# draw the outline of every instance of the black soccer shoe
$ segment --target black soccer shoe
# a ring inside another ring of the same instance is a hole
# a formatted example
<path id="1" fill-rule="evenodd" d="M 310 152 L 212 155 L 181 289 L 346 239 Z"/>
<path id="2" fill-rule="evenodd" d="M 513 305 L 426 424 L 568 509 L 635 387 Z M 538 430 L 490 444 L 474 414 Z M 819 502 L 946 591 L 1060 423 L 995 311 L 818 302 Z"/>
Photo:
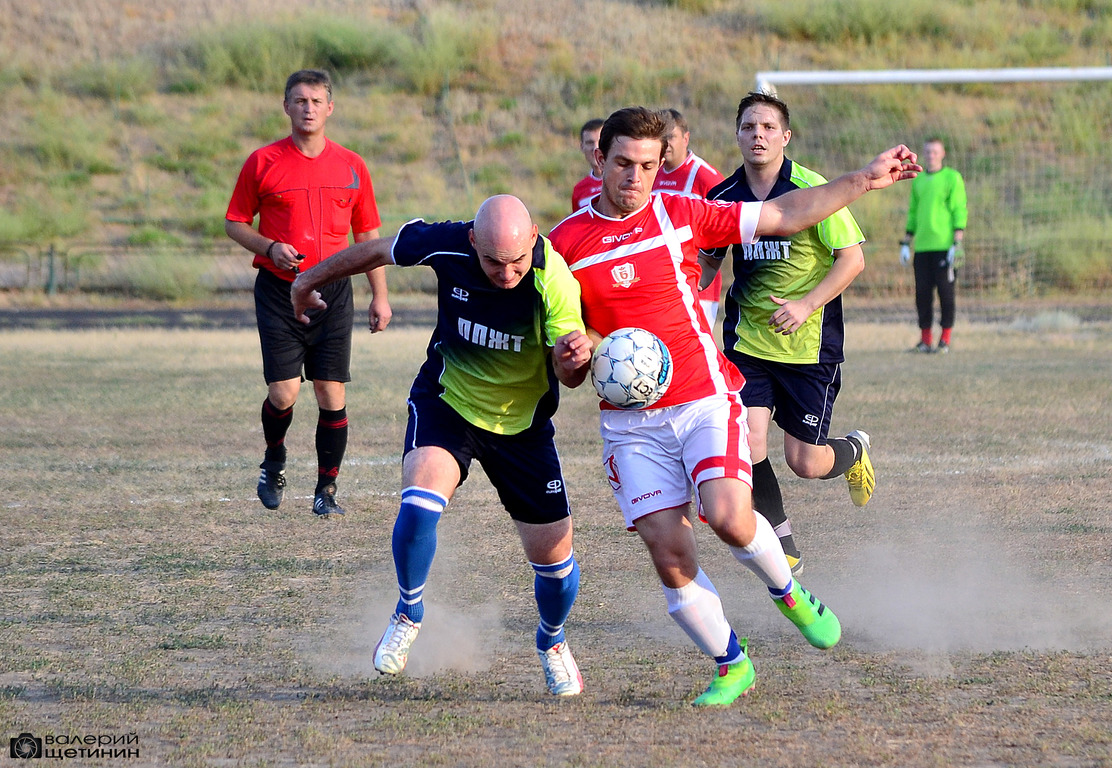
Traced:
<path id="1" fill-rule="evenodd" d="M 314 499 L 313 512 L 317 517 L 327 519 L 333 516 L 344 516 L 345 510 L 337 504 L 335 499 L 336 485 L 331 483 L 317 492 Z"/>
<path id="2" fill-rule="evenodd" d="M 261 470 L 257 486 L 257 493 L 260 500 L 267 509 L 274 510 L 279 507 L 283 499 L 286 480 L 283 462 L 264 461 L 260 466 Z"/>

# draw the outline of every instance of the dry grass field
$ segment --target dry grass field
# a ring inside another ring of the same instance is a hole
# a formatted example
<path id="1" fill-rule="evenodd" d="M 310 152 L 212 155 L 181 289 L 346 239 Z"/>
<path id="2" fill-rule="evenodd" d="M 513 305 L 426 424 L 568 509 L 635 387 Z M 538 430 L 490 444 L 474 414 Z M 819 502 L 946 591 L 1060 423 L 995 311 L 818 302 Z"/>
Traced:
<path id="1" fill-rule="evenodd" d="M 625 532 L 602 473 L 592 392 L 566 393 L 557 437 L 572 493 L 584 583 L 567 629 L 587 682 L 583 696 L 563 702 L 546 695 L 533 649 L 532 574 L 489 485 L 478 469 L 458 494 L 440 528 L 440 548 L 430 581 L 426 622 L 404 677 L 379 678 L 370 656 L 396 595 L 388 540 L 397 503 L 404 394 L 421 358 L 428 330 L 398 327 L 378 336 L 358 333 L 350 401 L 352 436 L 339 488 L 348 519 L 323 523 L 310 514 L 313 407 L 299 406 L 291 435 L 291 485 L 283 508 L 267 513 L 253 496 L 261 441 L 256 412 L 264 394 L 252 331 L 13 331 L 0 334 L 0 527 L 0 738 L 29 732 L 60 749 L 92 749 L 78 739 L 115 740 L 138 757 L 74 759 L 81 765 L 731 766 L 1112 766 L 1112 482 L 1108 383 L 1112 378 L 1112 337 L 1108 325 L 1068 325 L 1034 319 L 1022 326 L 960 325 L 949 357 L 906 355 L 910 329 L 892 325 L 851 325 L 849 358 L 833 431 L 863 426 L 873 434 L 879 489 L 866 509 L 852 508 L 843 483 L 781 478 L 807 562 L 804 582 L 840 614 L 845 631 L 842 644 L 827 654 L 811 649 L 772 607 L 758 582 L 701 530 L 704 565 L 722 593 L 731 620 L 750 640 L 758 675 L 756 692 L 727 710 L 695 712 L 688 703 L 708 682 L 712 668 L 666 616 L 662 597 L 637 538 Z"/>
<path id="2" fill-rule="evenodd" d="M 557 437 L 573 501 L 583 585 L 567 631 L 587 683 L 584 695 L 562 702 L 547 696 L 533 648 L 532 576 L 507 517 L 478 467 L 439 526 L 440 547 L 427 590 L 427 619 L 404 676 L 381 678 L 370 657 L 396 597 L 389 536 L 398 501 L 405 393 L 423 355 L 429 329 L 395 326 L 385 334 L 357 333 L 349 408 L 353 428 L 339 489 L 347 520 L 320 522 L 311 515 L 313 408 L 309 394 L 295 412 L 286 503 L 277 512 L 264 511 L 253 493 L 262 440 L 257 416 L 264 394 L 256 335 L 251 330 L 10 330 L 0 338 L 0 740 L 30 733 L 67 764 L 144 766 L 816 766 L 1112 768 L 1112 324 L 1019 310 L 1016 322 L 977 325 L 960 316 L 952 355 L 910 356 L 914 325 L 853 324 L 833 433 L 863 427 L 873 435 L 879 487 L 866 509 L 851 506 L 844 483 L 795 480 L 772 451 L 807 565 L 803 582 L 840 614 L 845 638 L 829 653 L 811 649 L 769 603 L 762 586 L 702 529 L 702 557 L 736 628 L 748 637 L 758 676 L 756 691 L 729 709 L 696 712 L 689 703 L 708 683 L 713 669 L 665 614 L 664 599 L 637 537 L 625 531 L 602 471 L 594 396 L 589 390 L 566 391 Z M 0 129 L 9 138 L 53 127 L 27 119 L 47 110 L 141 157 L 148 121 L 210 136 L 233 109 L 273 118 L 273 93 L 155 94 L 120 120 L 101 101 L 18 84 L 135 52 L 245 19 L 285 20 L 307 10 L 357 19 L 412 18 L 437 5 L 466 7 L 501 21 L 502 78 L 532 77 L 538 57 L 623 82 L 669 80 L 666 61 L 651 58 L 662 30 L 703 42 L 675 63 L 716 75 L 691 101 L 710 160 L 727 160 L 730 116 L 717 101 L 748 87 L 757 68 L 933 66 L 938 41 L 891 34 L 820 47 L 750 29 L 751 12 L 723 0 L 514 4 L 511 0 L 335 0 L 145 3 L 130 0 L 0 0 L 0 49 L 13 86 Z M 1111 23 L 1084 0 L 1037 2 L 945 3 L 977 37 L 955 41 L 958 66 L 998 66 L 992 38 L 1007 38 L 1006 56 L 1043 49 L 1060 64 L 1088 64 L 1089 50 L 1057 40 L 1062 30 L 1104 41 Z M 443 184 L 447 138 L 426 131 L 438 116 L 402 98 L 368 109 L 398 129 L 391 148 L 422 157 L 424 165 L 397 162 L 378 174 L 393 217 L 474 209 L 455 183 Z M 90 188 L 97 212 L 180 206 L 183 195 L 136 158 L 138 172 L 96 176 Z M 459 162 L 500 173 L 510 115 L 546 115 L 549 104 L 524 100 L 487 122 L 461 122 Z M 19 138 L 10 168 L 0 168 L 0 200 L 6 207 L 23 192 L 17 161 L 35 162 Z M 453 109 L 465 116 L 506 100 L 498 90 L 454 93 Z M 382 125 L 336 119 L 337 131 L 389 136 Z M 711 29 L 699 9 L 716 9 L 736 26 Z M 567 135 L 552 132 L 548 144 L 579 162 Z M 747 40 L 734 65 L 723 68 L 719 49 Z M 415 189 L 436 186 L 444 199 L 413 199 Z M 556 80 L 532 84 L 534 93 L 561 92 Z M 928 13 L 930 0 L 911 0 L 904 11 Z M 116 206 L 112 185 L 127 186 L 131 197 Z M 562 187 L 546 190 L 562 214 Z"/>

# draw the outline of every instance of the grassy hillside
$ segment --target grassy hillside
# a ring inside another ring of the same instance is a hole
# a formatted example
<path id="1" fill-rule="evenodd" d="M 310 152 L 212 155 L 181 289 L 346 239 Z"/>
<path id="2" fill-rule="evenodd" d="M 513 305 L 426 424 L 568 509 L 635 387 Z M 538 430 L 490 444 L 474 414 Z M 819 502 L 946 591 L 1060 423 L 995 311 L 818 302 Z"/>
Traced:
<path id="1" fill-rule="evenodd" d="M 928 0 L 809 0 L 793 3 L 700 0 L 519 3 L 508 0 L 393 2 L 242 0 L 234 5 L 188 0 L 173 4 L 72 0 L 64 7 L 40 0 L 8 6 L 0 18 L 4 109 L 0 120 L 0 242 L 110 242 L 138 244 L 224 242 L 222 218 L 236 173 L 249 150 L 288 133 L 280 92 L 287 73 L 303 66 L 326 66 L 338 78 L 329 136 L 364 154 L 374 179 L 387 233 L 412 216 L 466 218 L 487 194 L 511 190 L 527 201 L 544 229 L 565 215 L 571 187 L 584 171 L 575 135 L 583 120 L 631 103 L 681 108 L 692 125 L 692 149 L 727 173 L 738 163 L 732 124 L 736 100 L 753 86 L 757 70 L 1105 65 L 1112 47 L 1112 4 L 1106 0 L 1006 1 Z M 783 94 L 793 103 L 797 158 L 831 174 L 856 166 L 891 142 L 919 143 L 944 114 L 968 146 L 1005 146 L 1005 156 L 1032 153 L 1029 143 L 1007 147 L 1017 135 L 1054 138 L 1056 152 L 1081 158 L 1087 165 L 1107 163 L 1106 137 L 1112 133 L 1112 85 L 1045 88 L 1046 109 L 1020 112 L 1032 89 L 980 88 L 829 90 Z M 863 140 L 854 120 L 863 114 L 883 117 Z M 1112 205 L 1112 189 L 1104 189 L 1093 202 L 1102 211 Z M 887 230 L 895 196 L 875 212 Z"/>

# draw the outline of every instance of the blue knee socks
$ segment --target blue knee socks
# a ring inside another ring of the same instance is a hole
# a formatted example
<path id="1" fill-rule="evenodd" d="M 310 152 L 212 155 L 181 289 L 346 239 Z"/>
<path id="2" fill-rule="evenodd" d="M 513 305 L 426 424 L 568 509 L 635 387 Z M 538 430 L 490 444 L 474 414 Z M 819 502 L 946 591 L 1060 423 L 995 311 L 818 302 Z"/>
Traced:
<path id="1" fill-rule="evenodd" d="M 436 527 L 448 501 L 444 496 L 430 490 L 416 487 L 409 487 L 402 490 L 402 500 L 392 535 L 392 549 L 398 581 L 400 597 L 395 613 L 406 616 L 416 624 L 423 620 L 423 592 L 435 553 L 437 542 Z"/>
<path id="2" fill-rule="evenodd" d="M 531 564 L 536 572 L 534 588 L 540 619 L 536 637 L 537 649 L 544 651 L 565 640 L 564 625 L 577 596 L 581 571 L 572 553 L 563 561 L 552 565 Z"/>

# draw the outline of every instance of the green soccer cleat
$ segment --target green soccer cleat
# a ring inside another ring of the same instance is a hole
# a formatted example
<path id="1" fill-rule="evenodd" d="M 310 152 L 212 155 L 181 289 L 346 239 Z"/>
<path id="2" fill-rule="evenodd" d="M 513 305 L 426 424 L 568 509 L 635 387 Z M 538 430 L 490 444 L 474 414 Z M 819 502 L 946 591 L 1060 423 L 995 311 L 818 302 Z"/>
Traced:
<path id="1" fill-rule="evenodd" d="M 755 671 L 751 661 L 746 655 L 741 660 L 733 664 L 719 666 L 718 671 L 709 688 L 693 701 L 693 706 L 726 706 L 731 704 L 739 698 L 747 695 L 755 686 Z"/>
<path id="2" fill-rule="evenodd" d="M 773 599 L 778 608 L 800 631 L 812 646 L 822 649 L 829 649 L 839 642 L 841 634 L 840 622 L 832 611 L 797 582 L 795 582 L 791 592 L 782 599 Z"/>
<path id="3" fill-rule="evenodd" d="M 852 502 L 859 507 L 864 507 L 872 496 L 875 486 L 875 473 L 867 451 L 870 446 L 870 436 L 862 430 L 854 430 L 848 434 L 846 438 L 854 438 L 859 442 L 861 449 L 860 457 L 849 469 L 845 474 L 848 484 Z"/>

